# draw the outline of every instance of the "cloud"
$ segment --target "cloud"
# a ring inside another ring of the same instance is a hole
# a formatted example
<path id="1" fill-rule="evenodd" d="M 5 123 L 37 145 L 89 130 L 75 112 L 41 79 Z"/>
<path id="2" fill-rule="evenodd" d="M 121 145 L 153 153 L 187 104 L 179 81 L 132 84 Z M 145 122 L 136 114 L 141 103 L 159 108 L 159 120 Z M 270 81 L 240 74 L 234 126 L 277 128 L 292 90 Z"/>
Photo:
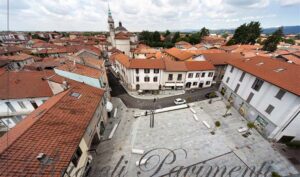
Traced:
<path id="1" fill-rule="evenodd" d="M 229 0 L 109 0 L 111 11 L 115 22 L 122 21 L 124 26 L 129 30 L 136 31 L 140 31 L 144 29 L 150 30 L 183 29 L 191 28 L 194 29 L 199 29 L 205 26 L 209 28 L 231 28 L 255 19 L 261 21 L 268 20 L 272 19 L 273 26 L 284 25 L 281 23 L 288 21 L 296 23 L 297 20 L 295 16 L 291 16 L 288 20 L 281 20 L 271 17 L 267 17 L 273 12 L 272 8 L 276 9 L 276 15 L 285 14 L 287 10 L 286 8 L 293 9 L 293 4 L 298 4 L 300 0 Z M 92 30 L 97 31 L 107 30 L 107 13 L 108 7 L 107 0 L 20 0 L 10 1 L 11 13 L 11 28 L 15 30 L 84 30 L 88 31 Z M 0 19 L 5 19 L 5 15 L 6 3 L 0 3 Z M 0 25 L 0 30 L 4 30 L 4 25 Z"/>
<path id="2" fill-rule="evenodd" d="M 288 6 L 300 4 L 300 0 L 279 0 L 279 1 L 282 6 Z"/>

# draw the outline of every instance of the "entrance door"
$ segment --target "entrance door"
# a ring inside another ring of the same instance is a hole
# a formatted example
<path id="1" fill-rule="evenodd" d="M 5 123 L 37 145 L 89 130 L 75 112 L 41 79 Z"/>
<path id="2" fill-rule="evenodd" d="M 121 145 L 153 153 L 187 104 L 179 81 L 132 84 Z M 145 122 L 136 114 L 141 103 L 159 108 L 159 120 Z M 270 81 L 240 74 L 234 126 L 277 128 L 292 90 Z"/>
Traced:
<path id="1" fill-rule="evenodd" d="M 203 83 L 200 83 L 199 86 L 199 88 L 203 88 Z"/>
<path id="2" fill-rule="evenodd" d="M 295 137 L 293 136 L 282 136 L 278 142 L 281 143 L 288 143 L 292 141 Z"/>

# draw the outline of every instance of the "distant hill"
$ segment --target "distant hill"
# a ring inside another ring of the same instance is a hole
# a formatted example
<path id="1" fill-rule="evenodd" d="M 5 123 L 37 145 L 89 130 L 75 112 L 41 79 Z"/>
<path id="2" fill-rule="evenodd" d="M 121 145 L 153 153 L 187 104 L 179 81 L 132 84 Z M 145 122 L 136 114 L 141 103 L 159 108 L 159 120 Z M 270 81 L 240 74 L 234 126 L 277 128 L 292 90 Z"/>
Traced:
<path id="1" fill-rule="evenodd" d="M 296 26 L 286 26 L 282 27 L 284 28 L 284 34 L 300 34 L 300 25 Z M 218 34 L 229 33 L 233 34 L 235 30 L 236 29 L 218 29 L 216 30 L 210 30 L 210 33 L 216 33 Z M 266 34 L 270 34 L 274 32 L 277 28 L 278 27 L 272 27 L 270 28 L 263 28 L 263 32 L 262 33 Z M 195 32 L 200 30 L 190 29 L 184 29 L 186 30 L 181 30 L 181 32 Z"/>

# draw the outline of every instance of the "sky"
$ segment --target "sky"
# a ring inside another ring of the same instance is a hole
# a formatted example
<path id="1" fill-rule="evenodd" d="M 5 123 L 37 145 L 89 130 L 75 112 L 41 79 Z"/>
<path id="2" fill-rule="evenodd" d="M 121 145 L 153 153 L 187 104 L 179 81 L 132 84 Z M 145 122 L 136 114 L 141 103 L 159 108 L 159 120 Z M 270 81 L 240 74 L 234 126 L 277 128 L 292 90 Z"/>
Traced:
<path id="1" fill-rule="evenodd" d="M 242 24 L 252 21 L 260 21 L 263 28 L 271 27 L 300 25 L 300 0 L 109 0 L 109 4 L 116 27 L 119 21 L 130 31 L 154 30 L 163 31 L 167 29 L 172 30 L 199 29 L 204 27 L 211 29 L 230 29 L 235 28 Z M 107 19 L 108 0 L 10 0 L 10 30 L 17 31 L 108 31 Z M 7 0 L 0 0 L 0 31 L 6 30 L 6 14 Z"/>

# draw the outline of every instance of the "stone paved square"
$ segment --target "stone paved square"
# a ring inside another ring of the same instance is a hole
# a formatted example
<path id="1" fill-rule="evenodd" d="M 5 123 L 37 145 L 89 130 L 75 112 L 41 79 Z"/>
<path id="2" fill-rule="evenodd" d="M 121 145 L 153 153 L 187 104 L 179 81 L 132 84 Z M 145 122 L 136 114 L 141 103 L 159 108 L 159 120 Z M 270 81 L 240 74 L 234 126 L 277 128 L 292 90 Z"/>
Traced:
<path id="1" fill-rule="evenodd" d="M 284 176 L 291 174 L 298 174 L 295 168 L 281 155 L 274 149 L 270 143 L 266 140 L 255 130 L 250 130 L 251 135 L 246 138 L 236 130 L 240 127 L 246 127 L 247 122 L 233 109 L 229 110 L 233 115 L 225 118 L 221 116 L 226 112 L 226 104 L 220 99 L 214 100 L 213 104 L 208 104 L 208 100 L 194 103 L 190 106 L 196 111 L 198 121 L 195 120 L 192 112 L 189 108 L 155 114 L 155 123 L 154 128 L 150 128 L 149 115 L 140 117 L 136 119 L 132 116 L 142 110 L 128 109 L 123 105 L 119 99 L 115 99 L 118 104 L 118 119 L 121 119 L 120 124 L 113 138 L 104 142 L 100 143 L 97 149 L 97 156 L 93 161 L 92 168 L 90 176 L 126 176 L 130 177 L 139 176 L 161 176 L 169 173 L 173 170 L 178 172 L 170 176 L 197 176 L 197 172 L 201 166 L 205 166 L 199 174 L 206 174 L 209 170 L 207 166 L 211 165 L 214 171 L 216 169 L 216 165 L 220 167 L 226 166 L 227 172 L 234 168 L 239 169 L 240 168 L 239 172 L 232 173 L 232 176 L 241 176 L 246 169 L 247 171 L 246 175 L 250 176 L 251 168 L 256 167 L 253 174 L 257 174 L 259 169 L 266 160 L 268 163 L 260 174 L 263 175 L 269 166 L 271 171 L 275 171 Z M 142 155 L 131 153 L 132 149 L 138 149 L 143 150 L 147 153 L 144 158 L 149 158 L 146 164 L 139 167 L 136 166 L 136 162 L 142 158 Z M 218 128 L 214 128 L 214 122 L 218 120 L 222 125 Z M 205 121 L 212 127 L 209 130 L 201 121 Z M 215 130 L 215 135 L 211 134 L 211 130 Z M 216 176 L 221 175 L 219 172 Z"/>

